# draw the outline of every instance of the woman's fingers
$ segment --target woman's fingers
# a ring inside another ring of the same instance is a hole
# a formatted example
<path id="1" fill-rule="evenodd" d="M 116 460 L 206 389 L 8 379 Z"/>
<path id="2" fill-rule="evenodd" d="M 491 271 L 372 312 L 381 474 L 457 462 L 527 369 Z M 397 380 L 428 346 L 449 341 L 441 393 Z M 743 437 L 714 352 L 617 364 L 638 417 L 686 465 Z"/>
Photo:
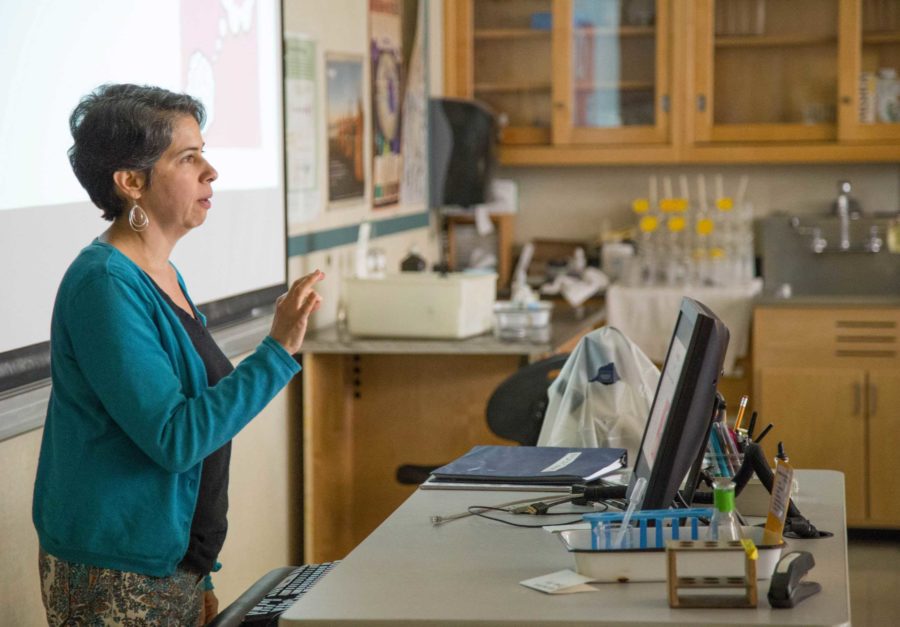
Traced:
<path id="1" fill-rule="evenodd" d="M 288 293 L 288 297 L 291 298 L 297 307 L 301 306 L 310 292 L 317 283 L 326 277 L 319 269 L 315 271 L 300 278 L 294 281 Z"/>
<path id="2" fill-rule="evenodd" d="M 321 302 L 321 297 L 316 292 L 312 291 L 307 294 L 307 295 L 303 303 L 300 308 L 301 317 L 305 319 L 314 311 L 318 303 Z"/>

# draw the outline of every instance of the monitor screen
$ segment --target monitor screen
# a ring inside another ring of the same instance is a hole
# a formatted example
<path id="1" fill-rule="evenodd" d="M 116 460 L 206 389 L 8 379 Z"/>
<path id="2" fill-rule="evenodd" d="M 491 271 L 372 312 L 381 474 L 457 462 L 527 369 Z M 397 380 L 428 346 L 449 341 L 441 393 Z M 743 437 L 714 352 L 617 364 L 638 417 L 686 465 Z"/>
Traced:
<path id="1" fill-rule="evenodd" d="M 703 304 L 690 298 L 683 298 L 674 330 L 635 464 L 628 492 L 630 494 L 638 478 L 645 477 L 647 484 L 641 507 L 645 509 L 667 508 L 672 505 L 678 490 L 697 460 L 702 457 L 716 404 L 717 383 L 721 372 L 730 332 L 717 316 Z"/>

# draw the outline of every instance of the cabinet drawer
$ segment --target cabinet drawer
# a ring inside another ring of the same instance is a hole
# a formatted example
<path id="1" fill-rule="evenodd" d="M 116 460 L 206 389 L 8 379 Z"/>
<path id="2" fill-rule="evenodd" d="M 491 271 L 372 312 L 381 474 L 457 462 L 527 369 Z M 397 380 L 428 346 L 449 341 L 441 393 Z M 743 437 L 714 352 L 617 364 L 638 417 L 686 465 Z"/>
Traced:
<path id="1" fill-rule="evenodd" d="M 787 366 L 820 366 L 862 368 L 875 366 L 900 367 L 900 310 L 892 308 L 862 309 L 853 308 L 827 309 L 758 307 L 754 312 L 753 351 L 756 367 Z"/>

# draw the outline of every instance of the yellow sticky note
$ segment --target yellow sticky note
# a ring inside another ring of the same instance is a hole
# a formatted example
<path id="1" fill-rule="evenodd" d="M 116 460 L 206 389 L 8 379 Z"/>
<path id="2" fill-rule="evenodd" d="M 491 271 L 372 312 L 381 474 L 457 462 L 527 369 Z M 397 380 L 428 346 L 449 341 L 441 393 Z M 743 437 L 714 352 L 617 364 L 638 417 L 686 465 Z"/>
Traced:
<path id="1" fill-rule="evenodd" d="M 728 211 L 732 210 L 733 206 L 733 202 L 732 198 L 728 197 L 721 197 L 716 200 L 716 207 L 721 211 Z"/>
<path id="2" fill-rule="evenodd" d="M 704 218 L 699 220 L 698 220 L 695 227 L 698 235 L 704 236 L 708 235 L 712 233 L 714 229 L 714 223 L 712 219 L 708 218 Z"/>
<path id="3" fill-rule="evenodd" d="M 634 212 L 638 214 L 642 214 L 646 213 L 649 209 L 650 205 L 649 200 L 644 198 L 637 198 L 632 203 L 632 208 Z"/>

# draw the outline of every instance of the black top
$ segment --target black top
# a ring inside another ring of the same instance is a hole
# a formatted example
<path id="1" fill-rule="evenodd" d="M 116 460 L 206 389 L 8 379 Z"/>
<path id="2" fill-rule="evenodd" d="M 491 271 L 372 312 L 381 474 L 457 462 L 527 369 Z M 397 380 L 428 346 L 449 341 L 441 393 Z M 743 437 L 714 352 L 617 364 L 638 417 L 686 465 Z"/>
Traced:
<path id="1" fill-rule="evenodd" d="M 194 572 L 205 575 L 212 571 L 224 542 L 227 530 L 228 489 L 231 446 L 230 441 L 204 459 L 196 507 L 192 521 L 188 549 L 179 566 Z M 194 347 L 203 361 L 207 374 L 208 385 L 212 387 L 221 379 L 234 370 L 230 361 L 217 345 L 208 330 L 199 320 L 192 317 L 174 303 L 157 284 L 157 288 L 176 313 L 189 336 Z"/>

